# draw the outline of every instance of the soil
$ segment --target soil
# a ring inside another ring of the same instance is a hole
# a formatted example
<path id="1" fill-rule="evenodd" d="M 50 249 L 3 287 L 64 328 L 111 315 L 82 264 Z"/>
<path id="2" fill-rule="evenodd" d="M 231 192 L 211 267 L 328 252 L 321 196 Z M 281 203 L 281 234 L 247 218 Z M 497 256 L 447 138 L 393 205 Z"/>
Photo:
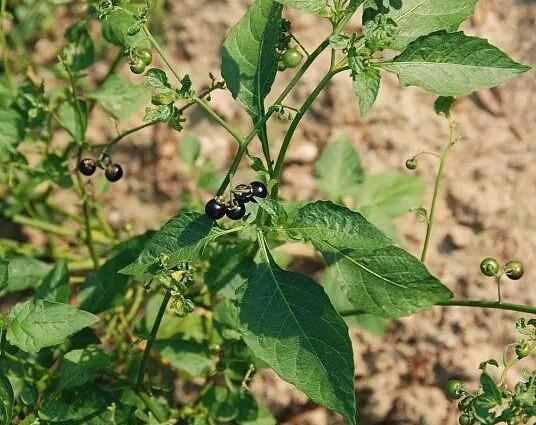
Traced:
<path id="1" fill-rule="evenodd" d="M 484 91 L 460 100 L 454 109 L 460 138 L 448 159 L 428 261 L 429 268 L 460 298 L 495 299 L 493 282 L 479 274 L 479 260 L 492 254 L 502 261 L 517 257 L 527 265 L 524 279 L 503 284 L 504 299 L 535 305 L 536 213 L 536 169 L 530 165 L 536 162 L 536 80 L 534 72 L 525 74 L 493 91 Z M 450 377 L 459 377 L 475 388 L 481 360 L 501 357 L 504 346 L 515 340 L 514 320 L 521 315 L 505 311 L 438 307 L 415 316 L 390 321 L 386 335 L 377 336 L 358 329 L 351 329 L 354 344 L 360 424 L 414 424 L 443 425 L 457 423 L 455 403 L 447 401 L 441 389 Z M 448 123 L 433 112 L 434 97 L 417 88 L 399 89 L 396 78 L 383 78 L 378 101 L 365 121 L 360 119 L 348 78 L 340 74 L 301 123 L 290 152 L 291 165 L 285 170 L 281 194 L 284 199 L 312 199 L 317 196 L 311 167 L 323 145 L 339 133 L 347 134 L 359 151 L 366 169 L 373 173 L 394 169 L 405 173 L 404 160 L 423 150 L 441 152 L 448 139 Z M 176 151 L 183 134 L 161 128 L 138 133 L 120 145 L 116 157 L 129 165 L 124 184 L 113 186 L 105 198 L 106 214 L 117 227 L 129 223 L 135 232 L 158 227 L 178 209 L 180 193 L 190 185 Z M 183 0 L 166 3 L 166 18 L 161 21 L 163 41 L 182 73 L 190 73 L 198 88 L 211 72 L 219 76 L 219 47 L 227 29 L 240 17 L 249 2 L 244 0 Z M 536 2 L 529 0 L 480 0 L 475 17 L 465 27 L 466 32 L 485 37 L 522 63 L 536 64 Z M 340 424 L 340 418 L 308 402 L 306 397 L 268 371 L 256 376 L 251 388 L 284 424 Z M 188 116 L 187 131 L 196 134 L 202 142 L 202 155 L 224 168 L 236 150 L 231 138 L 197 109 Z M 303 45 L 315 47 L 330 28 L 317 18 L 288 10 L 286 14 Z M 409 214 L 398 222 L 401 245 L 418 256 L 425 229 L 415 216 Z M 215 93 L 211 104 L 246 133 L 249 120 L 227 93 Z M 312 68 L 287 103 L 297 106 L 320 79 L 329 59 L 326 55 Z M 416 172 L 430 183 L 422 204 L 428 207 L 437 163 L 433 157 L 423 157 Z M 103 116 L 100 126 L 89 129 L 91 138 L 97 141 L 112 134 L 113 125 Z M 285 123 L 276 123 L 271 132 L 275 144 L 280 143 Z M 280 73 L 273 91 L 277 93 L 291 73 Z M 121 123 L 122 129 L 139 122 L 139 115 Z M 520 370 L 510 373 L 511 383 L 520 377 Z M 525 363 L 526 368 L 535 369 L 534 359 Z M 245 171 L 242 180 L 252 176 Z"/>

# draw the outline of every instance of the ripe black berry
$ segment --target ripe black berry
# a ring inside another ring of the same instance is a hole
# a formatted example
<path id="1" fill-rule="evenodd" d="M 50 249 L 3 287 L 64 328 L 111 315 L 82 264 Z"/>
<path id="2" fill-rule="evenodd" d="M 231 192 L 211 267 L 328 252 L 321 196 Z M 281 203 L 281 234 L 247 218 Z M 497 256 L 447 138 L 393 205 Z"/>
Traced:
<path id="1" fill-rule="evenodd" d="M 233 191 L 234 198 L 237 203 L 244 204 L 250 202 L 253 198 L 253 192 L 251 186 L 242 184 L 239 184 Z"/>
<path id="2" fill-rule="evenodd" d="M 80 173 L 86 176 L 90 176 L 93 175 L 96 169 L 96 163 L 93 159 L 87 158 L 86 159 L 82 159 L 79 164 L 78 169 Z"/>
<path id="3" fill-rule="evenodd" d="M 108 181 L 112 182 L 116 182 L 121 179 L 122 175 L 123 177 L 123 172 L 122 168 L 119 164 L 113 163 L 106 168 L 105 172 L 105 176 Z"/>
<path id="4" fill-rule="evenodd" d="M 224 204 L 215 199 L 211 199 L 206 203 L 205 208 L 205 212 L 208 217 L 212 219 L 216 220 L 220 219 L 225 215 L 227 208 Z"/>
<path id="5" fill-rule="evenodd" d="M 250 183 L 251 189 L 252 187 L 252 192 L 254 197 L 262 198 L 266 198 L 268 195 L 268 191 L 266 186 L 263 182 L 255 181 Z"/>
<path id="6" fill-rule="evenodd" d="M 229 219 L 234 220 L 239 220 L 243 218 L 246 213 L 246 209 L 245 205 L 241 203 L 233 202 L 233 205 L 229 208 L 227 209 L 226 214 Z"/>

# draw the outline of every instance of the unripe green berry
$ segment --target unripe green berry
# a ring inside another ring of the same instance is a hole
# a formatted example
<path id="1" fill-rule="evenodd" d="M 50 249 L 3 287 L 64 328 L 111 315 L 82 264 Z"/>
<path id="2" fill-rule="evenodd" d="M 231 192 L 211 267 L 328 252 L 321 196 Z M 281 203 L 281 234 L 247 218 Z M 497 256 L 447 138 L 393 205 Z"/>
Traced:
<path id="1" fill-rule="evenodd" d="M 417 167 L 418 163 L 416 158 L 411 158 L 406 161 L 406 168 L 410 169 L 411 170 L 415 170 Z"/>
<path id="2" fill-rule="evenodd" d="M 462 397 L 463 393 L 463 385 L 461 381 L 457 379 L 452 379 L 448 381 L 448 382 L 445 389 L 447 397 L 452 400 L 458 399 Z"/>
<path id="3" fill-rule="evenodd" d="M 491 257 L 486 257 L 488 258 L 483 259 L 480 264 L 480 269 L 482 273 L 486 276 L 491 277 L 496 276 L 499 274 L 500 270 L 500 265 L 496 259 Z"/>
<path id="4" fill-rule="evenodd" d="M 524 268 L 522 263 L 518 261 L 514 260 L 511 260 L 506 263 L 504 267 L 505 273 L 508 278 L 512 280 L 518 280 L 523 276 L 524 272 Z"/>

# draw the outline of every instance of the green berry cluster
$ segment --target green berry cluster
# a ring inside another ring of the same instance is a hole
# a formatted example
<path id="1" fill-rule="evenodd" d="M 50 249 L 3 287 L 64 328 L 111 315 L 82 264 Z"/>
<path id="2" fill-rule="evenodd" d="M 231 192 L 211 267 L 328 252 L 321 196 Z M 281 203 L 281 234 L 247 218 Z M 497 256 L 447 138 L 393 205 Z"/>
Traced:
<path id="1" fill-rule="evenodd" d="M 501 268 L 500 264 L 495 258 L 491 257 L 487 257 L 481 261 L 480 265 L 480 269 L 482 273 L 486 276 L 491 277 L 500 277 L 504 273 L 509 279 L 514 280 L 519 280 L 523 276 L 524 272 L 524 268 L 523 264 L 519 261 L 515 260 L 510 260 Z"/>
<path id="2" fill-rule="evenodd" d="M 135 74 L 141 74 L 145 72 L 147 66 L 149 66 L 152 62 L 152 54 L 150 50 L 146 49 L 134 49 L 130 55 L 130 70 Z"/>

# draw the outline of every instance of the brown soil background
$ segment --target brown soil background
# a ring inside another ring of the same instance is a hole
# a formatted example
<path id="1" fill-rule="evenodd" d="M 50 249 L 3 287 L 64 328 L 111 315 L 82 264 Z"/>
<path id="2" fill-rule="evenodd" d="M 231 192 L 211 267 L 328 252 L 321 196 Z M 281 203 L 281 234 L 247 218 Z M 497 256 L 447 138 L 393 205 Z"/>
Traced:
<path id="1" fill-rule="evenodd" d="M 461 298 L 494 299 L 496 287 L 479 273 L 478 265 L 481 259 L 491 254 L 503 261 L 516 257 L 526 263 L 526 275 L 520 282 L 504 284 L 504 299 L 535 305 L 536 201 L 536 77 L 532 71 L 499 88 L 462 99 L 454 109 L 461 139 L 449 157 L 428 262 L 429 268 Z M 515 339 L 514 322 L 520 314 L 454 307 L 433 309 L 413 317 L 390 321 L 387 334 L 381 338 L 353 328 L 360 424 L 421 424 L 436 425 L 457 424 L 455 403 L 447 401 L 441 388 L 453 376 L 463 378 L 472 389 L 477 385 L 479 361 L 500 357 L 504 346 Z M 288 157 L 293 163 L 285 170 L 282 191 L 283 199 L 313 199 L 318 196 L 314 184 L 312 164 L 321 149 L 333 136 L 346 133 L 358 149 L 367 172 L 395 170 L 405 172 L 404 160 L 423 150 L 441 151 L 448 138 L 447 123 L 433 112 L 434 97 L 417 88 L 400 89 L 395 77 L 383 78 L 379 99 L 366 120 L 360 120 L 348 77 L 340 75 L 328 88 L 300 125 Z M 160 128 L 139 133 L 122 142 L 115 155 L 129 166 L 125 181 L 106 192 L 106 214 L 115 225 L 131 224 L 136 231 L 158 227 L 179 208 L 179 195 L 190 186 L 176 149 L 183 135 Z M 219 47 L 228 28 L 241 17 L 249 2 L 244 0 L 182 0 L 167 2 L 165 19 L 159 21 L 164 44 L 182 73 L 190 73 L 197 88 L 207 80 L 208 71 L 219 76 Z M 532 0 L 480 0 L 474 18 L 463 28 L 469 33 L 485 37 L 520 62 L 536 64 L 536 2 Z M 280 419 L 281 423 L 323 425 L 341 423 L 338 417 L 308 403 L 304 396 L 270 372 L 257 375 L 251 388 Z M 202 155 L 225 168 L 234 154 L 234 145 L 225 132 L 207 120 L 200 110 L 190 111 L 186 128 L 202 140 Z M 294 33 L 311 49 L 330 31 L 326 23 L 312 16 L 287 10 L 285 15 L 292 20 Z M 410 213 L 398 223 L 401 244 L 415 255 L 419 254 L 425 227 Z M 250 122 L 229 94 L 215 93 L 212 103 L 219 112 L 246 132 Z M 329 60 L 325 56 L 307 74 L 287 103 L 298 106 L 322 76 Z M 430 156 L 421 159 L 417 172 L 430 183 L 422 205 L 429 206 L 436 163 Z M 103 113 L 101 122 L 90 129 L 90 137 L 98 144 L 112 133 L 113 127 Z M 274 145 L 280 144 L 285 123 L 276 123 L 271 133 Z M 273 91 L 277 94 L 290 73 L 280 74 Z M 120 125 L 125 129 L 140 122 L 139 115 Z M 510 382 L 517 382 L 519 371 L 510 372 Z M 534 370 L 534 359 L 529 359 L 524 366 Z M 103 62 L 97 72 L 104 73 L 107 65 Z"/>

